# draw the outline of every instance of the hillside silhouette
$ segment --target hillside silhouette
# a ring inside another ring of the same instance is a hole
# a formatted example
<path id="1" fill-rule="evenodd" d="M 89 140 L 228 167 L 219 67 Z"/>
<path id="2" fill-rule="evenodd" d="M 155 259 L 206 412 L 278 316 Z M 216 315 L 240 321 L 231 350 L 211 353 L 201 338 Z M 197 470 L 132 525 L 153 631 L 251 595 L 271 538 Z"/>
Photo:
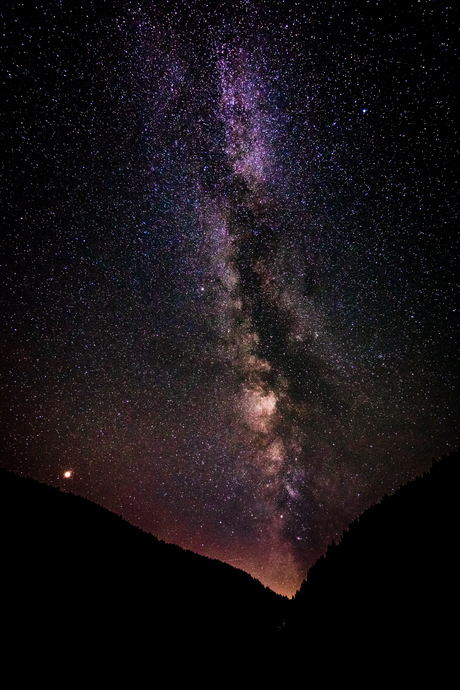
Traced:
<path id="1" fill-rule="evenodd" d="M 2 655 L 22 675 L 79 674 L 97 680 L 124 677 L 132 682 L 134 674 L 149 671 L 154 678 L 164 668 L 177 679 L 226 673 L 280 682 L 292 680 L 302 673 L 305 679 L 335 683 L 350 677 L 371 687 L 430 679 L 437 682 L 454 674 L 458 641 L 458 519 L 459 453 L 435 462 L 430 472 L 412 481 L 361 515 L 310 571 L 295 598 L 290 601 L 274 593 L 243 571 L 163 542 L 87 500 L 0 469 L 0 513 L 2 596 L 2 627 L 7 639 Z"/>
<path id="2" fill-rule="evenodd" d="M 338 544 L 330 545 L 327 552 L 310 570 L 293 603 L 292 614 L 284 632 L 286 647 L 300 655 L 310 652 L 316 659 L 320 674 L 331 681 L 350 676 L 356 681 L 367 682 L 371 688 L 378 682 L 394 684 L 404 680 L 427 682 L 429 678 L 438 687 L 447 687 L 458 674 L 457 661 L 459 637 L 459 500 L 458 496 L 460 475 L 459 453 L 455 453 L 433 464 L 431 471 L 415 479 L 367 510 L 353 522 Z"/>
<path id="3" fill-rule="evenodd" d="M 271 645 L 283 620 L 288 600 L 270 590 L 248 574 L 223 563 L 163 542 L 88 500 L 0 469 L 0 515 L 3 609 L 3 628 L 7 633 L 10 652 L 45 663 L 44 659 L 59 665 L 66 659 L 73 666 L 76 657 L 80 666 L 98 667 L 106 673 L 115 661 L 133 664 L 171 663 L 171 656 L 181 661 L 185 655 L 196 665 L 202 657 L 228 655 L 230 648 L 243 654 Z"/>

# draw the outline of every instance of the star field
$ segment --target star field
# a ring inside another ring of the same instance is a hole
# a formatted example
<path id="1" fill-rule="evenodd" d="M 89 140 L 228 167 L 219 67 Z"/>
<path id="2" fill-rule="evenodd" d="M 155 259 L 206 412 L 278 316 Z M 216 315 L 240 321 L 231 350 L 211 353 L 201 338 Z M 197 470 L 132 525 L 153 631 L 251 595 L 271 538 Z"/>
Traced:
<path id="1" fill-rule="evenodd" d="M 403 6 L 390 2 L 315 3 L 116 3 L 109 9 L 87 1 L 78 8 L 57 2 L 28 11 L 19 1 L 4 11 L 3 100 L 2 364 L 1 368 L 2 466 L 86 496 L 167 541 L 243 568 L 279 593 L 294 595 L 312 564 L 362 510 L 430 467 L 431 462 L 459 446 L 458 350 L 458 135 L 455 124 L 456 47 L 452 8 L 428 0 Z"/>

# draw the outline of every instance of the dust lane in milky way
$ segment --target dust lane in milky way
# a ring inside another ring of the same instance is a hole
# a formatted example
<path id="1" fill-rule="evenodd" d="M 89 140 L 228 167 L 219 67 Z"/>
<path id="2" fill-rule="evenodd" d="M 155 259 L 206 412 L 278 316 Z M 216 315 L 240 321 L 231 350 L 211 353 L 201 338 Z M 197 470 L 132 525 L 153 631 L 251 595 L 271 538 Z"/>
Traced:
<path id="1" fill-rule="evenodd" d="M 458 445 L 458 377 L 453 263 L 455 237 L 448 233 L 456 205 L 447 170 L 454 164 L 447 142 L 452 122 L 442 96 L 419 72 L 403 93 L 401 89 L 413 67 L 403 59 L 420 37 L 425 39 L 424 68 L 447 74 L 446 59 L 429 44 L 427 18 L 417 8 L 397 20 L 415 34 L 407 43 L 391 40 L 396 28 L 375 27 L 373 14 L 357 6 L 332 16 L 326 3 L 314 11 L 278 7 L 278 3 L 224 4 L 216 11 L 204 3 L 180 4 L 171 13 L 130 3 L 109 16 L 85 6 L 79 20 L 60 7 L 45 15 L 11 17 L 11 84 L 5 107 L 15 136 L 5 190 L 9 223 L 6 243 L 5 306 L 3 465 L 89 497 L 164 539 L 243 568 L 277 591 L 293 595 L 316 558 L 362 509 L 429 467 L 432 460 Z M 441 12 L 434 44 L 447 39 Z M 434 137 L 425 134 L 429 117 Z"/>

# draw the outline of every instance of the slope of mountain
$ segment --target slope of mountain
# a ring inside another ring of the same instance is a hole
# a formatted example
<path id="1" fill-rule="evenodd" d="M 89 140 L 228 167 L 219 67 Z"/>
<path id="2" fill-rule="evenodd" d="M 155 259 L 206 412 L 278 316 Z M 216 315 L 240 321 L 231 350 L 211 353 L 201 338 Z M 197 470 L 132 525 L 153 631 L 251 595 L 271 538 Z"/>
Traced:
<path id="1" fill-rule="evenodd" d="M 2 600 L 2 628 L 6 635 L 2 659 L 12 665 L 18 678 L 79 676 L 107 683 L 117 679 L 136 684 L 135 676 L 166 669 L 176 679 L 231 677 L 256 682 L 294 682 L 300 676 L 311 682 L 341 683 L 347 678 L 367 687 L 397 686 L 429 680 L 439 686 L 458 675 L 456 660 L 458 641 L 457 623 L 459 612 L 458 517 L 459 453 L 434 464 L 432 470 L 367 510 L 312 568 L 294 600 L 289 601 L 265 588 L 249 574 L 158 540 L 90 501 L 0 470 L 0 521 Z"/>
<path id="2" fill-rule="evenodd" d="M 405 485 L 394 494 L 370 508 L 351 525 L 339 544 L 330 546 L 326 555 L 315 564 L 294 600 L 292 611 L 293 615 L 286 628 L 284 642 L 288 648 L 295 647 L 298 654 L 313 653 L 325 675 L 341 677 L 349 675 L 374 683 L 385 678 L 389 683 L 400 679 L 426 681 L 428 677 L 437 682 L 457 676 L 459 596 L 459 505 L 458 490 L 460 475 L 459 453 L 434 463 L 431 471 Z"/>
<path id="3" fill-rule="evenodd" d="M 1 470 L 0 475 L 0 521 L 3 601 L 2 626 L 7 633 L 9 653 L 51 665 L 67 660 L 71 667 L 77 658 L 80 668 L 94 664 L 107 670 L 124 660 L 134 665 L 164 663 L 177 655 L 182 664 L 187 656 L 193 665 L 202 665 L 208 656 L 228 655 L 232 650 L 252 654 L 272 643 L 283 619 L 288 600 L 274 593 L 249 575 L 228 565 L 162 542 L 88 500 Z"/>

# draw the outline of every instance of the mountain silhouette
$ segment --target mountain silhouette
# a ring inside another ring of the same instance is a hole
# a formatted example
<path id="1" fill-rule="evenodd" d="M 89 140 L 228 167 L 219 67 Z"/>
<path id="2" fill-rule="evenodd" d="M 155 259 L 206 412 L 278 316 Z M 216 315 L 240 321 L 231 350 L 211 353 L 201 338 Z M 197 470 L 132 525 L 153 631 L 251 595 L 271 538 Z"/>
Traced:
<path id="1" fill-rule="evenodd" d="M 435 462 L 431 470 L 364 512 L 309 572 L 293 601 L 276 594 L 243 571 L 163 542 L 86 499 L 0 469 L 0 513 L 2 602 L 3 657 L 20 676 L 60 678 L 62 674 L 100 682 L 124 678 L 126 683 L 148 671 L 155 678 L 166 670 L 175 680 L 235 675 L 256 681 L 287 682 L 301 676 L 313 682 L 339 683 L 351 678 L 372 687 L 431 679 L 437 683 L 456 674 L 456 651 L 458 644 L 458 517 L 459 453 Z"/>
<path id="2" fill-rule="evenodd" d="M 74 666 L 77 658 L 79 668 L 98 669 L 105 675 L 124 663 L 130 670 L 147 664 L 174 664 L 175 668 L 188 658 L 193 667 L 207 665 L 204 659 L 226 657 L 232 652 L 252 657 L 272 643 L 286 614 L 287 599 L 271 591 L 247 573 L 220 562 L 163 542 L 133 526 L 118 516 L 88 500 L 0 469 L 0 519 L 3 605 L 2 627 L 7 633 L 9 654 L 33 661 L 33 665 Z"/>
<path id="3" fill-rule="evenodd" d="M 455 453 L 433 464 L 431 471 L 415 479 L 367 510 L 352 524 L 339 543 L 330 545 L 327 552 L 312 568 L 293 601 L 292 616 L 284 632 L 286 647 L 300 655 L 308 650 L 315 657 L 320 673 L 331 681 L 350 676 L 374 686 L 378 682 L 395 684 L 399 680 L 427 682 L 429 678 L 439 687 L 449 684 L 458 674 L 459 563 L 458 552 L 459 527 L 458 492 L 460 476 L 459 454 Z"/>

